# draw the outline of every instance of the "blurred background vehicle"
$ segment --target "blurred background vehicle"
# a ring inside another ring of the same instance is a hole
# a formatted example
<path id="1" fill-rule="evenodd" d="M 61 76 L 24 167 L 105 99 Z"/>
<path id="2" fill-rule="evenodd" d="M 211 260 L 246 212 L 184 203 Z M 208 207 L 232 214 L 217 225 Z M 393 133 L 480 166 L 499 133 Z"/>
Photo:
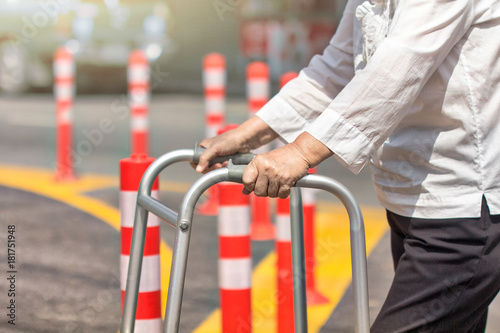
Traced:
<path id="1" fill-rule="evenodd" d="M 313 55 L 322 52 L 335 30 L 346 0 L 216 0 L 193 2 L 182 0 L 0 0 L 0 92 L 14 93 L 43 88 L 50 92 L 52 81 L 52 57 L 56 47 L 64 45 L 74 53 L 77 66 L 77 93 L 114 93 L 126 91 L 126 65 L 130 51 L 137 48 L 144 50 L 151 63 L 153 74 L 159 73 L 162 79 L 156 86 L 153 93 L 202 93 L 201 64 L 203 56 L 211 52 L 219 52 L 226 56 L 228 83 L 228 95 L 245 95 L 245 68 L 248 63 L 255 60 L 268 61 L 275 92 L 279 74 L 291 70 L 298 71 L 307 64 Z"/>
<path id="2" fill-rule="evenodd" d="M 77 67 L 77 82 L 79 91 L 110 92 L 126 85 L 126 69 L 129 53 L 138 48 L 144 50 L 152 65 L 161 61 L 167 61 L 176 49 L 172 36 L 174 25 L 170 9 L 165 1 L 151 0 L 42 0 L 37 1 L 25 0 L 0 0 L 0 91 L 7 93 L 20 93 L 32 88 L 42 87 L 49 88 L 52 83 L 52 58 L 56 47 L 64 45 L 74 54 Z"/>
<path id="3" fill-rule="evenodd" d="M 314 54 L 321 54 L 336 30 L 337 21 L 343 5 L 342 1 L 328 0 L 290 0 L 286 1 L 272 0 L 241 0 L 238 9 L 240 41 L 239 45 L 241 57 L 247 62 L 256 60 L 267 61 L 270 66 L 272 79 L 277 80 L 282 73 L 289 71 L 297 71 L 306 66 Z"/>
<path id="4" fill-rule="evenodd" d="M 170 92 L 202 92 L 201 79 L 201 58 L 209 52 L 219 52 L 226 56 L 228 83 L 227 89 L 228 95 L 244 96 L 245 92 L 245 69 L 247 64 L 254 60 L 267 61 L 270 66 L 273 92 L 277 91 L 279 74 L 289 70 L 298 71 L 306 65 L 314 54 L 321 53 L 328 43 L 334 33 L 347 0 L 217 0 L 190 2 L 183 0 L 170 0 L 176 19 L 176 40 L 179 49 L 174 56 L 174 66 L 166 68 L 170 75 L 161 88 Z"/>
<path id="5" fill-rule="evenodd" d="M 79 87 L 85 91 L 98 89 L 104 92 L 123 90 L 126 85 L 126 68 L 130 52 L 135 49 L 143 49 L 152 67 L 159 62 L 166 63 L 174 52 L 176 47 L 171 35 L 173 30 L 173 18 L 166 2 L 155 0 L 83 0 L 74 3 L 74 9 L 67 14 L 69 18 L 62 18 L 63 22 L 61 29 L 65 29 L 64 24 L 71 23 L 71 33 L 67 38 L 65 45 L 75 56 L 75 60 L 77 64 L 78 82 Z"/>
<path id="6" fill-rule="evenodd" d="M 59 43 L 53 31 L 60 10 L 64 10 L 62 5 L 57 10 L 52 6 L 44 7 L 36 1 L 24 0 L 0 0 L 0 91 L 8 93 L 20 93 L 31 87 L 43 87 L 51 84 L 51 74 L 50 69 L 47 65 L 51 61 L 53 52 Z"/>

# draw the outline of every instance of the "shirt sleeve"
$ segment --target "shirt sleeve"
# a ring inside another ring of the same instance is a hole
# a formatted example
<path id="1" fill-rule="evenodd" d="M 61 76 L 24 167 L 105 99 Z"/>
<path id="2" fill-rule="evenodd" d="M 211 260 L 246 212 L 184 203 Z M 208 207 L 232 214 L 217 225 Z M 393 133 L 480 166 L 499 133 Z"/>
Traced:
<path id="1" fill-rule="evenodd" d="M 400 0 L 392 21 L 388 35 L 380 44 L 364 68 L 349 77 L 348 62 L 353 69 L 352 35 L 355 6 L 353 1 L 349 1 L 337 32 L 322 56 L 313 58 L 308 67 L 265 106 L 258 115 L 289 142 L 305 130 L 332 150 L 339 161 L 353 172 L 358 173 L 369 160 L 372 152 L 380 147 L 408 111 L 426 82 L 450 51 L 465 34 L 473 22 L 474 2 L 469 0 Z"/>
<path id="2" fill-rule="evenodd" d="M 256 114 L 267 123 L 284 139 L 289 142 L 293 140 L 304 131 L 308 124 L 316 120 L 338 94 L 352 78 L 354 74 L 352 34 L 353 36 L 354 1 L 349 1 L 347 4 L 335 34 L 321 55 L 315 55 L 311 60 L 309 65 L 299 73 L 298 78 L 291 81 Z"/>

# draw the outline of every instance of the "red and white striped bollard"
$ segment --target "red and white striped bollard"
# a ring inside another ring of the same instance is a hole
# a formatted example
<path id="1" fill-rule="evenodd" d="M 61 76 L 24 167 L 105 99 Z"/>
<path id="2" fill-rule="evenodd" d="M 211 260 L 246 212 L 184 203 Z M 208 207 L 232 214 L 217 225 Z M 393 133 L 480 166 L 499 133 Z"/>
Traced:
<path id="1" fill-rule="evenodd" d="M 270 75 L 267 63 L 256 61 L 249 64 L 246 69 L 247 81 L 247 96 L 249 113 L 249 117 L 255 116 L 253 115 L 268 102 L 270 97 Z M 267 240 L 274 239 L 275 235 L 275 226 L 272 224 L 270 214 L 270 199 L 267 197 L 261 197 L 251 194 L 252 216 L 251 229 L 251 236 L 253 240 Z M 253 151 L 256 154 L 269 152 L 271 146 L 268 144 Z"/>
<path id="2" fill-rule="evenodd" d="M 305 247 L 306 271 L 306 288 L 308 305 L 318 305 L 328 303 L 328 299 L 324 296 L 316 289 L 315 276 L 315 272 L 314 272 L 316 263 L 314 250 L 315 246 L 314 235 L 314 223 L 316 204 L 316 196 L 317 190 L 309 188 L 301 188 L 303 207 Z M 286 72 L 280 78 L 280 89 L 290 81 L 298 76 L 298 73 L 294 72 Z M 316 168 L 312 168 L 307 172 L 312 173 L 316 173 Z"/>
<path id="3" fill-rule="evenodd" d="M 294 324 L 293 274 L 292 259 L 291 229 L 290 208 L 290 198 L 282 199 L 278 198 L 276 208 L 276 237 L 277 271 L 277 333 L 287 333 L 295 331 Z"/>
<path id="4" fill-rule="evenodd" d="M 225 106 L 226 84 L 226 63 L 225 58 L 222 54 L 216 53 L 209 53 L 203 59 L 203 81 L 205 104 L 205 113 L 206 137 L 209 138 L 216 136 L 219 130 L 222 129 L 225 123 Z"/>
<path id="5" fill-rule="evenodd" d="M 55 179 L 58 181 L 65 181 L 74 179 L 74 167 L 72 157 L 71 158 L 73 127 L 73 104 L 75 93 L 75 84 L 74 80 L 75 72 L 75 66 L 73 56 L 66 48 L 60 47 L 55 52 L 53 69 L 54 73 L 54 92 L 56 104 L 56 166 Z"/>
<path id="6" fill-rule="evenodd" d="M 250 198 L 242 193 L 243 185 L 230 182 L 219 183 L 219 198 L 220 202 L 218 220 L 219 250 L 219 275 L 220 305 L 222 317 L 222 332 L 227 333 L 240 332 L 251 333 L 251 278 L 252 270 L 250 228 Z M 236 126 L 231 125 L 222 130 L 225 131 Z"/>
<path id="7" fill-rule="evenodd" d="M 131 114 L 131 154 L 140 154 L 144 153 L 148 154 L 149 138 L 149 116 L 150 84 L 150 69 L 148 59 L 142 50 L 135 50 L 129 55 L 128 76 L 128 81 L 129 99 Z"/>
<path id="8" fill-rule="evenodd" d="M 225 120 L 225 106 L 226 84 L 226 63 L 225 58 L 222 54 L 216 53 L 209 53 L 203 59 L 203 80 L 205 104 L 205 113 L 206 137 L 209 138 L 216 136 L 219 130 L 224 126 Z M 199 214 L 210 216 L 217 216 L 219 207 L 218 189 L 218 185 L 213 185 L 208 191 L 207 200 L 199 206 L 198 211 Z"/>
<path id="9" fill-rule="evenodd" d="M 160 242 L 160 219 L 152 214 L 148 214 L 148 219 L 144 252 L 138 298 L 135 326 L 135 333 L 162 333 L 161 300 Z M 142 176 L 148 167 L 154 160 L 145 154 L 133 154 L 130 158 L 120 159 L 120 201 L 121 223 L 121 255 L 120 260 L 122 303 L 123 308 L 131 246 L 137 194 Z M 158 199 L 159 183 L 157 178 L 152 189 L 152 196 Z"/>
<path id="10" fill-rule="evenodd" d="M 305 261 L 306 271 L 306 285 L 307 301 L 309 305 L 319 305 L 328 303 L 330 301 L 316 289 L 315 266 L 316 268 L 315 251 L 315 239 L 314 230 L 316 207 L 316 199 L 317 189 L 307 188 L 301 188 L 303 206 L 304 230 Z M 309 173 L 316 173 L 316 168 L 309 169 Z"/>
<path id="11" fill-rule="evenodd" d="M 294 332 L 294 305 L 293 282 L 293 270 L 292 255 L 291 232 L 290 203 L 290 198 L 282 199 L 278 198 L 276 201 L 276 234 L 275 247 L 277 258 L 277 333 Z M 277 140 L 277 147 L 284 146 L 283 142 Z M 279 84 L 283 85 L 282 79 Z"/>

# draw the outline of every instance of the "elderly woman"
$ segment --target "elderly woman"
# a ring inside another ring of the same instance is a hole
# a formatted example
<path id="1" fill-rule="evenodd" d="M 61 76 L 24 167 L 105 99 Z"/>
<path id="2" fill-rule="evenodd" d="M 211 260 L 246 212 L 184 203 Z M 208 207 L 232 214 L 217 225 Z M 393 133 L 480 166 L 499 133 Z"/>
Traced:
<path id="1" fill-rule="evenodd" d="M 246 168 L 243 178 L 246 193 L 283 198 L 289 195 L 291 186 L 311 168 L 332 156 L 356 174 L 368 163 L 379 200 L 387 210 L 395 272 L 394 280 L 382 309 L 372 327 L 372 332 L 485 332 L 488 305 L 494 298 L 500 287 L 500 133 L 500 2 L 495 0 L 349 0 L 336 33 L 322 55 L 315 56 L 307 67 L 253 117 L 235 129 L 220 136 L 202 141 L 200 145 L 206 148 L 197 167 L 198 172 L 207 172 L 209 160 L 216 156 L 249 151 L 280 137 L 289 144 L 258 156 Z"/>

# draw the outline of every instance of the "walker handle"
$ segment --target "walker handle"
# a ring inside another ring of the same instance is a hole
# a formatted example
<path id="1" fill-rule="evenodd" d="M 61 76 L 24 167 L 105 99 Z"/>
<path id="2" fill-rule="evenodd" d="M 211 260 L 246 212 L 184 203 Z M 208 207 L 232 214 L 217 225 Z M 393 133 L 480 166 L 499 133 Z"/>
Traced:
<path id="1" fill-rule="evenodd" d="M 209 164 L 210 166 L 216 163 L 222 163 L 227 161 L 232 160 L 234 165 L 246 165 L 251 162 L 251 161 L 255 156 L 255 154 L 249 153 L 237 153 L 235 154 L 215 157 Z M 194 152 L 193 157 L 193 163 L 198 164 L 201 155 L 206 149 L 197 145 L 199 144 L 195 144 Z"/>

